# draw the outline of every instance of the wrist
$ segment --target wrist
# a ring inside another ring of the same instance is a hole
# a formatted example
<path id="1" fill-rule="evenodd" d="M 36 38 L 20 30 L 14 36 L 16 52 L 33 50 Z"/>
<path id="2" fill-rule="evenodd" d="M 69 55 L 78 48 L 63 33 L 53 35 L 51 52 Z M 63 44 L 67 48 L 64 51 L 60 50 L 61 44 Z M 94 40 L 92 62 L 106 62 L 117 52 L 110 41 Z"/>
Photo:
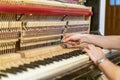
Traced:
<path id="1" fill-rule="evenodd" d="M 81 43 L 89 43 L 89 38 L 90 34 L 82 34 L 81 38 L 82 36 L 81 40 Z"/>
<path id="2" fill-rule="evenodd" d="M 98 58 L 95 62 L 96 65 L 98 66 L 103 63 L 107 61 L 108 59 L 105 57 L 100 57 L 102 58 Z"/>

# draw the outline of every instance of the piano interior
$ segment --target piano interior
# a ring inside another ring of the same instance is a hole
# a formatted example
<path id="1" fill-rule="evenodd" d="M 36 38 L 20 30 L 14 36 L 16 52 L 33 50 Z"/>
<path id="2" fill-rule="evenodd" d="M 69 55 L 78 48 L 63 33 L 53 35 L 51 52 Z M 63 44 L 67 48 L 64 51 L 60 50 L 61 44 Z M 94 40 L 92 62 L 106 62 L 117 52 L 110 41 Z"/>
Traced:
<path id="1" fill-rule="evenodd" d="M 96 69 L 96 73 L 101 73 L 95 68 L 87 55 L 78 48 L 67 49 L 62 47 L 61 46 L 61 40 L 64 34 L 83 33 L 89 34 L 90 30 L 90 21 L 92 14 L 91 7 L 87 7 L 82 5 L 66 3 L 54 1 L 40 0 L 0 0 L 0 80 L 92 80 L 98 76 L 97 74 L 95 75 L 95 71 Z M 93 76 L 91 78 L 91 74 L 95 76 Z"/>

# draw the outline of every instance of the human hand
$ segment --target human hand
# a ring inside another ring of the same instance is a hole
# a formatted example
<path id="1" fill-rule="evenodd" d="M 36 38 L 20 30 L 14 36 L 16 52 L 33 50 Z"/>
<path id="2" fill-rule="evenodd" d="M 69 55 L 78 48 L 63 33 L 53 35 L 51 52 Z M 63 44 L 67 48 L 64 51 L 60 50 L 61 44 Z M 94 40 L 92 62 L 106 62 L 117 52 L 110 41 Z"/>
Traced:
<path id="1" fill-rule="evenodd" d="M 63 42 L 67 43 L 73 46 L 79 45 L 81 43 L 85 41 L 85 35 L 88 35 L 86 34 L 67 34 L 63 37 L 62 42 Z"/>
<path id="2" fill-rule="evenodd" d="M 97 60 L 101 58 L 106 58 L 104 53 L 103 52 L 101 48 L 97 47 L 95 47 L 95 46 L 91 44 L 87 46 L 89 47 L 86 48 L 85 47 L 83 51 L 87 52 L 87 53 L 90 57 L 93 62 L 97 65 Z"/>

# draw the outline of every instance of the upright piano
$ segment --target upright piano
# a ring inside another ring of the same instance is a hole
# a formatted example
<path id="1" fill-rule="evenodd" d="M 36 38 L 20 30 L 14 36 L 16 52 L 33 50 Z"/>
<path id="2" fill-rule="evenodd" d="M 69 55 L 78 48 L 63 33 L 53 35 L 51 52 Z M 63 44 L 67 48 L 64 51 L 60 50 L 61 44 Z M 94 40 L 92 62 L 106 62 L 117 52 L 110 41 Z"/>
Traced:
<path id="1" fill-rule="evenodd" d="M 68 34 L 78 33 L 85 34 L 89 34 L 90 28 L 90 19 L 92 15 L 91 7 L 87 7 L 82 5 L 76 4 L 64 3 L 55 1 L 41 0 L 0 0 L 0 80 L 58 80 L 76 80 L 76 79 L 85 75 L 93 71 L 94 70 L 93 63 L 90 61 L 88 56 L 78 48 L 67 49 L 62 47 L 61 46 L 61 40 L 63 36 L 63 35 Z M 119 56 L 113 55 L 114 58 L 118 57 L 116 61 L 116 63 L 118 63 Z M 80 71 L 78 76 L 73 74 L 78 71 Z M 104 50 L 106 54 L 110 52 Z"/>

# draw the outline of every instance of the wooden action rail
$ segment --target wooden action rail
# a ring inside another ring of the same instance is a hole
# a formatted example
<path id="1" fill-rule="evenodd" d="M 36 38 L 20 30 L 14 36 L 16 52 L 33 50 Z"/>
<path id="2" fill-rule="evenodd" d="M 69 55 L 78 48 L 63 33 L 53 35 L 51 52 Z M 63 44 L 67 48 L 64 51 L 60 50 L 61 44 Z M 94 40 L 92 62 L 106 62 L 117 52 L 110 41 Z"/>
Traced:
<path id="1" fill-rule="evenodd" d="M 9 43 L 18 41 L 18 39 L 11 39 L 7 40 L 0 40 L 0 43 Z"/>
<path id="2" fill-rule="evenodd" d="M 57 42 L 61 40 L 57 39 L 56 40 L 52 40 L 46 41 L 47 40 L 43 41 L 35 42 L 27 43 L 21 46 L 22 47 L 32 46 L 35 45 L 39 45 L 47 43 Z"/>
<path id="3" fill-rule="evenodd" d="M 67 22 L 67 21 L 47 21 L 49 22 L 45 21 L 29 21 L 27 22 L 26 23 L 26 27 L 28 28 L 31 27 L 32 28 L 39 27 L 37 28 L 42 27 L 40 28 L 44 27 L 50 28 L 54 27 L 52 28 L 56 27 L 65 26 Z M 78 25 L 89 24 L 89 21 L 68 21 L 68 26 L 69 25 Z"/>
<path id="4" fill-rule="evenodd" d="M 36 27 L 42 27 L 40 28 L 45 27 L 49 28 L 56 27 L 65 26 L 66 25 L 66 21 L 30 21 L 26 22 L 26 27 L 30 28 L 29 27 L 35 28 Z"/>
<path id="5" fill-rule="evenodd" d="M 68 21 L 68 25 L 79 25 L 90 24 L 90 22 L 86 20 L 87 21 L 79 21 L 75 20 L 77 21 Z"/>
<path id="6" fill-rule="evenodd" d="M 43 28 L 41 27 L 45 27 L 49 28 L 50 27 L 51 28 L 55 26 L 56 27 L 65 26 L 67 22 L 68 21 L 47 21 L 49 22 L 45 21 L 26 21 L 25 24 L 26 24 L 25 27 L 30 28 L 31 27 L 32 28 L 39 27 Z M 22 26 L 22 21 L 4 21 L 0 22 L 0 28 L 3 29 L 12 29 L 10 30 L 17 28 L 20 30 Z M 78 25 L 89 24 L 89 21 L 69 21 L 69 24 L 67 25 Z M 23 22 L 24 24 L 24 21 Z"/>

